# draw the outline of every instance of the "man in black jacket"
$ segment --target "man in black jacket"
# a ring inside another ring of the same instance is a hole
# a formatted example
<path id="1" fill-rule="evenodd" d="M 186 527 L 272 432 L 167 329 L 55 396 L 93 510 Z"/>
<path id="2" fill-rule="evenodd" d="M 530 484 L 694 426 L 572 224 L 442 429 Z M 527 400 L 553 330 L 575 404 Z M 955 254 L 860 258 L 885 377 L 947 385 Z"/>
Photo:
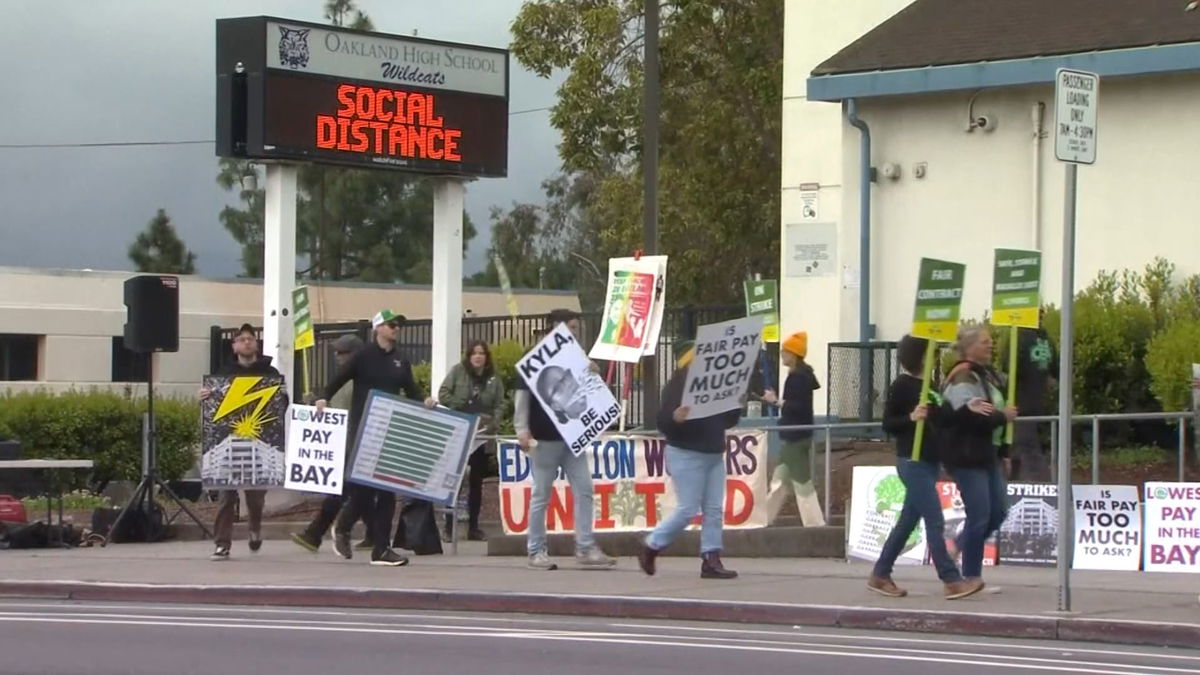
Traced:
<path id="1" fill-rule="evenodd" d="M 258 341 L 254 328 L 249 324 L 243 324 L 234 338 L 232 348 L 236 358 L 218 370 L 215 374 L 223 376 L 280 376 L 279 372 L 271 363 L 272 358 L 259 355 Z M 220 498 L 220 506 L 214 525 L 214 537 L 215 549 L 210 558 L 214 561 L 229 560 L 234 518 L 239 499 L 238 490 L 222 490 Z M 249 519 L 249 545 L 251 552 L 258 552 L 262 544 L 261 525 L 266 489 L 248 489 L 244 490 Z M 212 392 L 203 387 L 198 395 L 201 401 L 210 397 Z"/>
<path id="2" fill-rule="evenodd" d="M 354 386 L 349 418 L 349 427 L 357 429 L 363 415 L 366 401 L 371 389 L 398 396 L 402 391 L 410 400 L 423 401 L 428 408 L 436 404 L 431 398 L 424 398 L 415 381 L 411 364 L 398 352 L 396 344 L 404 317 L 384 308 L 372 318 L 373 339 L 342 366 L 326 386 L 315 406 L 322 411 L 328 402 L 346 383 L 352 381 Z M 356 521 L 365 514 L 370 518 L 374 545 L 370 565 L 395 567 L 408 564 L 408 559 L 394 551 L 389 545 L 387 534 L 391 529 L 395 508 L 395 495 L 391 492 L 359 484 L 352 484 L 346 489 L 349 501 L 335 525 L 334 551 L 345 559 L 352 559 L 350 531 Z"/>
<path id="3" fill-rule="evenodd" d="M 1016 402 L 1024 416 L 1038 416 L 1048 414 L 1046 395 L 1059 369 L 1057 353 L 1045 329 L 1020 328 L 1018 332 L 1017 375 L 1017 391 Z M 1049 482 L 1051 474 L 1046 451 L 1042 443 L 1038 425 L 1033 423 L 1019 423 L 1014 426 L 1012 456 L 1012 480 L 1027 482 Z"/>

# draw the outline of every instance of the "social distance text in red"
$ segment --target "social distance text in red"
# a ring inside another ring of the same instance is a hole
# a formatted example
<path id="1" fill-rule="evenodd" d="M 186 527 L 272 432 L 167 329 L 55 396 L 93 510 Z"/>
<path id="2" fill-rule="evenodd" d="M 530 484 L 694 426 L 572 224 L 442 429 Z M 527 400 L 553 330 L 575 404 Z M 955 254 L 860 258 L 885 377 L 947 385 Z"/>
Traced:
<path id="1" fill-rule="evenodd" d="M 435 112 L 435 95 L 346 84 L 337 88 L 337 115 L 317 115 L 316 120 L 316 143 L 318 148 L 405 158 L 462 162 L 459 146 L 462 136 L 462 130 L 446 128 L 444 119 Z"/>

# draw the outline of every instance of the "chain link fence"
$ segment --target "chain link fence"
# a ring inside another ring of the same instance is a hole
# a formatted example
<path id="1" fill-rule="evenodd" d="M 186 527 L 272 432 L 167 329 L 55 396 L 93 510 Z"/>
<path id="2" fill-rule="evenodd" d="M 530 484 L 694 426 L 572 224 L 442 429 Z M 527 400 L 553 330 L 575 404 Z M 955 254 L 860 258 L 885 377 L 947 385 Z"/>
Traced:
<path id="1" fill-rule="evenodd" d="M 828 344 L 827 409 L 829 416 L 845 421 L 872 422 L 881 420 L 888 386 L 898 373 L 895 342 L 843 342 Z"/>

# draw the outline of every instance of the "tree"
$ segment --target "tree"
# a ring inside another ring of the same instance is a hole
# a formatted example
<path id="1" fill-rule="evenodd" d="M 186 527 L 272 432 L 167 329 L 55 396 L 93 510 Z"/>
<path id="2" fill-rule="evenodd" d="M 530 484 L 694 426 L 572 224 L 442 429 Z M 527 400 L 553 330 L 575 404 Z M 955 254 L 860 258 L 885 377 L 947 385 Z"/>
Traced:
<path id="1" fill-rule="evenodd" d="M 686 302 L 739 302 L 743 279 L 755 272 L 774 277 L 779 263 L 780 113 L 782 101 L 783 0 L 664 0 L 661 4 L 660 42 L 662 119 L 660 154 L 660 251 L 671 255 L 672 298 Z M 552 124 L 563 134 L 559 150 L 565 172 L 591 182 L 585 199 L 575 203 L 596 246 L 586 249 L 600 258 L 628 255 L 642 243 L 642 202 L 641 149 L 643 54 L 642 0 L 534 0 L 525 4 L 513 25 L 512 55 L 543 78 L 560 69 L 569 71 L 551 113 Z"/>
<path id="2" fill-rule="evenodd" d="M 304 259 L 297 272 L 300 277 L 315 280 L 357 280 L 384 283 L 431 283 L 433 179 L 404 173 L 350 169 L 308 164 L 300 168 L 298 177 L 297 252 Z M 256 173 L 249 162 L 223 159 L 217 182 L 227 190 L 239 189 L 240 206 L 225 208 L 220 215 L 221 222 L 241 247 L 244 276 L 262 277 L 264 192 L 241 186 L 241 176 Z M 325 17 L 332 25 L 364 30 L 374 29 L 371 20 L 349 0 L 331 0 L 325 4 Z M 464 213 L 464 252 L 476 232 L 468 216 Z"/>
<path id="3" fill-rule="evenodd" d="M 128 249 L 128 255 L 139 273 L 176 274 L 194 274 L 196 257 L 186 246 L 177 233 L 164 209 L 158 209 L 156 215 L 149 222 L 145 230 L 137 236 Z"/>

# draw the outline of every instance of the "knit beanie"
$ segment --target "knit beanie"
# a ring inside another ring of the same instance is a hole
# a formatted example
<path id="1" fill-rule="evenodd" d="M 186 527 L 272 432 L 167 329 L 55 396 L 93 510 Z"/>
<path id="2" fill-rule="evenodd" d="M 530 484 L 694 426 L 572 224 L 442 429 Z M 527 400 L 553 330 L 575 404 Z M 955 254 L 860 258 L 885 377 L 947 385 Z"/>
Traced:
<path id="1" fill-rule="evenodd" d="M 806 332 L 802 331 L 793 334 L 784 340 L 782 347 L 783 350 L 791 353 L 801 358 L 806 358 L 808 347 L 808 337 Z"/>

